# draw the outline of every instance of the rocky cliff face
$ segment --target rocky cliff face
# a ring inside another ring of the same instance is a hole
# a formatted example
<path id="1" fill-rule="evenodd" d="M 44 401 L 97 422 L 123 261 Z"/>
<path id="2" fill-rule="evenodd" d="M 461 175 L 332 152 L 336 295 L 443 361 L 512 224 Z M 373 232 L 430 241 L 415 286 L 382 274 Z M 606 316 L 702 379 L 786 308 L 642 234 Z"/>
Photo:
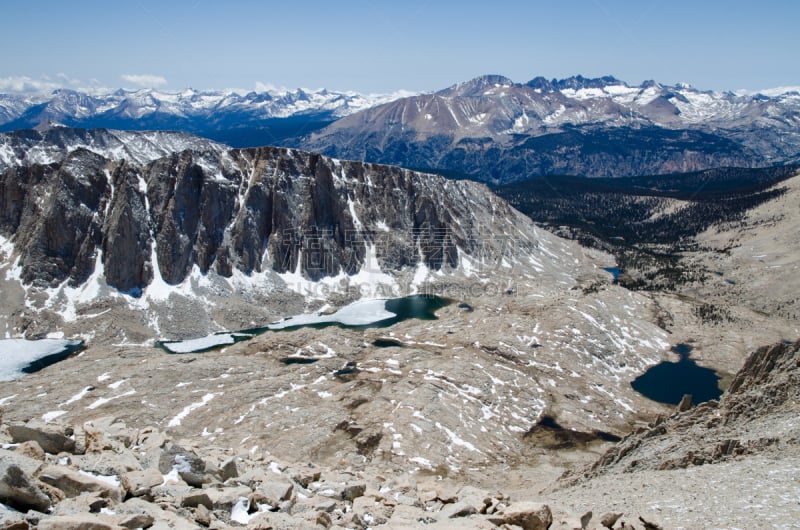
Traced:
<path id="1" fill-rule="evenodd" d="M 565 266 L 537 247 L 542 240 L 529 221 L 480 184 L 451 181 L 398 168 L 337 160 L 294 150 L 277 148 L 233 149 L 182 134 L 140 133 L 54 128 L 44 133 L 29 131 L 0 136 L 5 167 L 0 176 L 0 234 L 7 248 L 4 264 L 8 278 L 20 280 L 28 299 L 44 296 L 42 305 L 63 314 L 65 305 L 96 300 L 104 293 L 113 298 L 121 293 L 143 301 L 167 298 L 179 285 L 195 282 L 181 292 L 194 297 L 208 282 L 218 282 L 207 290 L 219 294 L 221 283 L 238 282 L 240 289 L 269 290 L 284 283 L 297 292 L 321 281 L 385 286 L 406 292 L 435 271 L 459 271 L 468 274 L 476 263 L 488 268 L 527 259 L 553 261 L 544 268 L 558 272 Z"/>
<path id="2" fill-rule="evenodd" d="M 503 219 L 508 230 L 519 215 L 481 186 L 465 182 L 448 182 L 441 178 L 390 167 L 333 160 L 317 155 L 279 148 L 236 150 L 203 156 L 188 148 L 142 164 L 78 147 L 49 164 L 36 163 L 9 167 L 0 178 L 3 202 L 2 236 L 15 239 L 24 283 L 54 286 L 66 281 L 75 286 L 87 281 L 97 257 L 103 262 L 107 284 L 122 291 L 143 290 L 152 280 L 155 268 L 167 284 L 180 284 L 196 265 L 202 274 L 212 271 L 230 278 L 234 269 L 246 274 L 268 270 L 282 273 L 295 271 L 312 280 L 344 273 L 353 276 L 365 265 L 368 246 L 373 246 L 382 270 L 423 265 L 435 270 L 459 267 L 459 252 L 473 255 L 488 238 L 491 216 Z"/>

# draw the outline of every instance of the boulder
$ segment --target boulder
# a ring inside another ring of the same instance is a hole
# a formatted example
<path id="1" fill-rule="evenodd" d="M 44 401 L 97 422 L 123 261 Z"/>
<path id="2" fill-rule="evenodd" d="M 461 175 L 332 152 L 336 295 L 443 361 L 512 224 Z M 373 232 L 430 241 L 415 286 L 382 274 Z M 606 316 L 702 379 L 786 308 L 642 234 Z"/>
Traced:
<path id="1" fill-rule="evenodd" d="M 37 470 L 41 467 L 42 463 L 38 461 L 12 451 L 0 450 L 0 501 L 22 511 L 26 511 L 32 509 L 46 513 L 51 508 L 51 500 L 39 486 L 37 482 L 33 477 Z"/>
<path id="2" fill-rule="evenodd" d="M 387 523 L 389 518 L 392 514 L 392 509 L 379 502 L 373 497 L 362 496 L 357 498 L 353 501 L 352 510 L 358 522 L 364 527 L 372 527 L 378 525 L 382 525 Z"/>
<path id="3" fill-rule="evenodd" d="M 612 529 L 618 520 L 622 517 L 622 513 L 607 512 L 602 515 L 600 519 L 600 522 L 602 526 L 608 529 Z"/>
<path id="4" fill-rule="evenodd" d="M 134 514 L 121 518 L 119 524 L 121 526 L 131 530 L 138 529 L 147 529 L 154 525 L 155 519 L 152 515 L 146 514 Z"/>
<path id="5" fill-rule="evenodd" d="M 677 412 L 684 412 L 692 408 L 692 400 L 693 399 L 691 394 L 684 394 L 677 407 Z"/>
<path id="6" fill-rule="evenodd" d="M 260 497 L 259 503 L 267 504 L 273 507 L 279 506 L 282 501 L 286 501 L 291 499 L 293 494 L 293 484 L 288 481 L 277 479 L 279 480 L 269 480 L 256 487 L 255 494 Z"/>
<path id="7" fill-rule="evenodd" d="M 68 497 L 75 497 L 86 493 L 95 492 L 99 492 L 102 497 L 112 499 L 117 502 L 121 502 L 124 495 L 121 487 L 89 475 L 60 466 L 47 466 L 39 473 L 39 480 L 45 483 L 55 487 L 62 491 Z"/>
<path id="8" fill-rule="evenodd" d="M 352 501 L 359 497 L 363 496 L 366 490 L 366 482 L 356 482 L 348 484 L 343 488 L 341 496 L 342 500 Z"/>
<path id="9" fill-rule="evenodd" d="M 456 503 L 452 503 L 444 506 L 440 512 L 442 518 L 456 518 L 465 517 L 479 513 L 479 511 L 473 503 L 462 501 L 457 501 Z"/>
<path id="10" fill-rule="evenodd" d="M 294 530 L 302 528 L 309 528 L 305 520 L 295 518 L 285 513 L 262 512 L 253 516 L 247 524 L 248 530 Z"/>
<path id="11" fill-rule="evenodd" d="M 120 526 L 108 517 L 104 516 L 89 514 L 77 514 L 73 515 L 67 515 L 44 518 L 38 523 L 38 530 L 125 530 L 125 527 Z"/>
<path id="12" fill-rule="evenodd" d="M 0 530 L 29 530 L 30 526 L 29 523 L 20 517 L 18 518 L 10 518 L 0 513 L 4 517 L 0 522 Z"/>
<path id="13" fill-rule="evenodd" d="M 53 508 L 51 515 L 63 516 L 70 515 L 77 515 L 89 513 L 98 513 L 109 504 L 109 500 L 100 496 L 99 492 L 94 492 L 73 497 L 61 499 Z"/>
<path id="14" fill-rule="evenodd" d="M 310 497 L 298 497 L 297 501 L 293 504 L 291 511 L 292 515 L 309 512 L 318 512 L 333 513 L 337 506 L 337 502 L 331 498 L 315 496 Z M 259 502 L 257 498 L 255 502 Z"/>
<path id="15" fill-rule="evenodd" d="M 181 479 L 191 486 L 196 487 L 202 487 L 203 484 L 210 481 L 209 477 L 205 474 L 206 466 L 204 460 L 199 457 L 194 451 L 187 450 L 178 445 L 167 443 L 160 455 L 158 461 L 158 468 L 161 473 L 166 474 L 173 470 L 176 470 Z"/>
<path id="16" fill-rule="evenodd" d="M 645 519 L 641 516 L 639 516 L 639 520 L 643 525 L 645 530 L 663 530 L 662 526 L 656 523 L 649 521 Z"/>
<path id="17" fill-rule="evenodd" d="M 181 507 L 195 508 L 201 505 L 205 506 L 209 510 L 213 509 L 213 504 L 210 498 L 206 492 L 201 490 L 195 490 L 186 494 L 181 498 L 180 503 Z"/>
<path id="18" fill-rule="evenodd" d="M 574 513 L 559 514 L 559 517 L 555 518 L 550 530 L 584 530 L 587 528 L 592 517 L 592 512 L 590 511 L 581 516 Z"/>
<path id="19" fill-rule="evenodd" d="M 248 486 L 230 486 L 221 488 L 205 488 L 203 491 L 208 495 L 211 500 L 212 506 L 214 510 L 230 511 L 235 504 L 243 497 L 248 498 L 253 492 Z"/>
<path id="20" fill-rule="evenodd" d="M 430 524 L 436 522 L 436 518 L 433 517 L 432 514 L 419 507 L 406 505 L 397 505 L 394 509 L 388 523 L 390 528 L 410 528 L 417 527 L 424 524 Z"/>
<path id="21" fill-rule="evenodd" d="M 125 473 L 120 476 L 121 485 L 130 496 L 135 497 L 150 496 L 152 488 L 159 486 L 163 483 L 164 479 L 161 473 L 155 469 L 148 469 L 141 471 L 133 471 Z"/>
<path id="22" fill-rule="evenodd" d="M 115 475 L 119 476 L 132 471 L 141 471 L 142 467 L 135 455 L 129 450 L 122 448 L 122 450 L 95 452 L 89 452 L 84 455 L 76 456 L 71 458 L 71 463 L 82 470 L 100 475 Z"/>
<path id="23" fill-rule="evenodd" d="M 8 431 L 14 443 L 21 443 L 31 441 L 35 441 L 46 452 L 52 454 L 57 454 L 63 452 L 74 453 L 76 448 L 75 440 L 67 436 L 65 429 L 66 428 L 32 421 L 24 425 L 8 425 Z"/>
<path id="24" fill-rule="evenodd" d="M 302 467 L 297 469 L 293 468 L 288 471 L 293 481 L 305 488 L 308 488 L 310 484 L 320 480 L 321 475 L 321 471 L 313 466 L 313 464 L 308 464 L 308 466 L 304 468 Z"/>
<path id="25" fill-rule="evenodd" d="M 16 447 L 15 451 L 23 455 L 38 461 L 44 461 L 46 454 L 45 452 L 37 442 L 33 440 L 29 440 L 20 444 Z"/>
<path id="26" fill-rule="evenodd" d="M 196 523 L 202 526 L 208 527 L 211 523 L 212 517 L 212 513 L 205 505 L 200 504 L 195 508 L 194 513 L 194 519 Z"/>
<path id="27" fill-rule="evenodd" d="M 239 477 L 239 472 L 237 464 L 236 458 L 233 458 L 223 463 L 219 470 L 219 475 L 220 479 L 224 482 L 230 479 Z"/>
<path id="28" fill-rule="evenodd" d="M 171 511 L 166 511 L 156 504 L 144 501 L 140 498 L 131 498 L 120 504 L 115 505 L 113 509 L 121 525 L 125 526 L 125 521 L 146 520 L 152 519 L 153 521 L 151 528 L 168 529 L 194 529 L 198 527 Z"/>
<path id="29" fill-rule="evenodd" d="M 489 516 L 489 521 L 497 525 L 515 525 L 527 530 L 547 530 L 551 525 L 553 520 L 551 511 L 548 505 L 534 502 L 516 502 L 501 511 Z"/>

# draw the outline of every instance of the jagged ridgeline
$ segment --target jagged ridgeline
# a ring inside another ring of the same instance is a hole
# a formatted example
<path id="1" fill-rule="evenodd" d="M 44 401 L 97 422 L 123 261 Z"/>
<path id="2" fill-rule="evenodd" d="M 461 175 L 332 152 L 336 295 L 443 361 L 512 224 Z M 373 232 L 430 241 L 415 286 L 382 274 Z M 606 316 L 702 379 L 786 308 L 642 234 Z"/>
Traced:
<path id="1" fill-rule="evenodd" d="M 422 267 L 433 270 L 459 268 L 464 256 L 498 261 L 508 249 L 502 233 L 514 238 L 515 250 L 535 249 L 533 227 L 515 228 L 522 216 L 478 183 L 451 181 L 398 168 L 336 160 L 314 154 L 281 148 L 230 149 L 219 144 L 178 133 L 136 133 L 55 127 L 46 132 L 22 131 L 0 136 L 3 157 L 0 163 L 0 235 L 13 242 L 21 282 L 44 288 L 63 284 L 79 286 L 101 271 L 107 285 L 135 296 L 154 281 L 180 285 L 195 269 L 230 277 L 237 271 L 246 275 L 268 271 L 297 274 L 310 281 L 341 274 L 354 275 L 368 267 L 376 273 Z"/>
<path id="2" fill-rule="evenodd" d="M 666 86 L 650 81 L 634 87 L 612 77 L 589 79 L 579 76 L 558 81 L 536 78 L 522 85 L 499 75 L 484 76 L 429 94 L 423 94 L 382 104 L 344 117 L 322 129 L 310 132 L 296 142 L 298 146 L 338 157 L 463 173 L 473 179 L 500 184 L 542 175 L 581 175 L 591 177 L 619 177 L 687 172 L 720 167 L 758 167 L 797 161 L 800 145 L 796 127 L 800 106 L 796 92 L 771 96 L 699 91 L 686 85 Z"/>

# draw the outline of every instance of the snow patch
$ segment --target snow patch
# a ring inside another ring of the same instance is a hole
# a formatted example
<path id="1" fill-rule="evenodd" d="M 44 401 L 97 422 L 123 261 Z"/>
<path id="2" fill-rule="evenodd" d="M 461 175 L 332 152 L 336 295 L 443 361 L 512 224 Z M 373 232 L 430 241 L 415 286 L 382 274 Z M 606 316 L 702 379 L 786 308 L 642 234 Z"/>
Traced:
<path id="1" fill-rule="evenodd" d="M 26 340 L 22 339 L 0 339 L 0 381 L 10 381 L 19 378 L 26 374 L 22 371 L 34 362 L 52 355 L 63 353 L 80 345 L 81 341 L 54 339 Z"/>
<path id="2" fill-rule="evenodd" d="M 200 402 L 193 403 L 185 407 L 184 409 L 168 422 L 168 427 L 173 427 L 180 426 L 183 419 L 184 419 L 192 412 L 204 406 L 218 395 L 218 393 L 208 393 L 203 396 Z"/>
<path id="3" fill-rule="evenodd" d="M 385 309 L 386 299 L 358 301 L 345 306 L 332 314 L 304 314 L 291 317 L 266 326 L 270 329 L 275 330 L 298 326 L 329 323 L 338 323 L 349 326 L 360 326 L 372 324 L 395 317 L 395 314 Z"/>

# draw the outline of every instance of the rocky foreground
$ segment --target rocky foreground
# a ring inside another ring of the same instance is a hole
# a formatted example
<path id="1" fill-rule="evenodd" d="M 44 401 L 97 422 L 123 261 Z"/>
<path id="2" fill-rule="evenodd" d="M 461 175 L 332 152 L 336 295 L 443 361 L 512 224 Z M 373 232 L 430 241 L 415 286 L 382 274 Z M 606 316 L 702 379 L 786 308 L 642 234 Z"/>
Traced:
<path id="1" fill-rule="evenodd" d="M 693 408 L 683 403 L 669 418 L 659 417 L 649 426 L 629 435 L 588 468 L 565 475 L 548 494 L 520 490 L 510 477 L 508 491 L 486 490 L 429 472 L 375 474 L 368 471 L 322 467 L 312 462 L 285 462 L 275 458 L 268 450 L 235 451 L 229 448 L 197 444 L 197 440 L 175 440 L 153 427 L 134 429 L 111 416 L 74 426 L 39 421 L 3 423 L 0 435 L 5 443 L 0 451 L 0 514 L 2 529 L 225 528 L 235 526 L 254 528 L 478 528 L 571 529 L 634 528 L 765 527 L 788 528 L 796 524 L 798 482 L 792 471 L 800 451 L 797 415 L 800 398 L 800 341 L 761 348 L 751 355 L 719 403 L 712 402 Z M 724 467 L 725 486 L 697 497 L 696 487 Z M 665 478 L 674 490 L 685 490 L 681 506 L 670 506 L 663 491 Z M 723 511 L 717 511 L 723 490 L 729 496 L 731 487 L 742 497 L 740 507 L 726 497 Z M 753 505 L 754 494 L 776 504 Z M 635 503 L 650 494 L 649 510 L 635 511 L 647 503 Z M 748 476 L 733 477 L 731 470 L 747 470 Z"/>
<path id="2" fill-rule="evenodd" d="M 256 529 L 337 528 L 405 528 L 421 526 L 433 528 L 523 528 L 528 530 L 554 528 L 575 529 L 588 528 L 631 528 L 622 522 L 614 526 L 621 514 L 571 514 L 529 499 L 463 485 L 433 475 L 368 476 L 348 470 L 323 469 L 312 463 L 279 463 L 266 451 L 239 454 L 227 449 L 172 440 L 156 428 L 132 429 L 110 417 L 76 427 L 35 422 L 2 426 L 2 435 L 7 441 L 0 450 L 0 509 L 0 528 L 6 530 L 27 528 L 90 530 L 150 528 L 157 529 L 225 528 L 238 526 Z"/>

